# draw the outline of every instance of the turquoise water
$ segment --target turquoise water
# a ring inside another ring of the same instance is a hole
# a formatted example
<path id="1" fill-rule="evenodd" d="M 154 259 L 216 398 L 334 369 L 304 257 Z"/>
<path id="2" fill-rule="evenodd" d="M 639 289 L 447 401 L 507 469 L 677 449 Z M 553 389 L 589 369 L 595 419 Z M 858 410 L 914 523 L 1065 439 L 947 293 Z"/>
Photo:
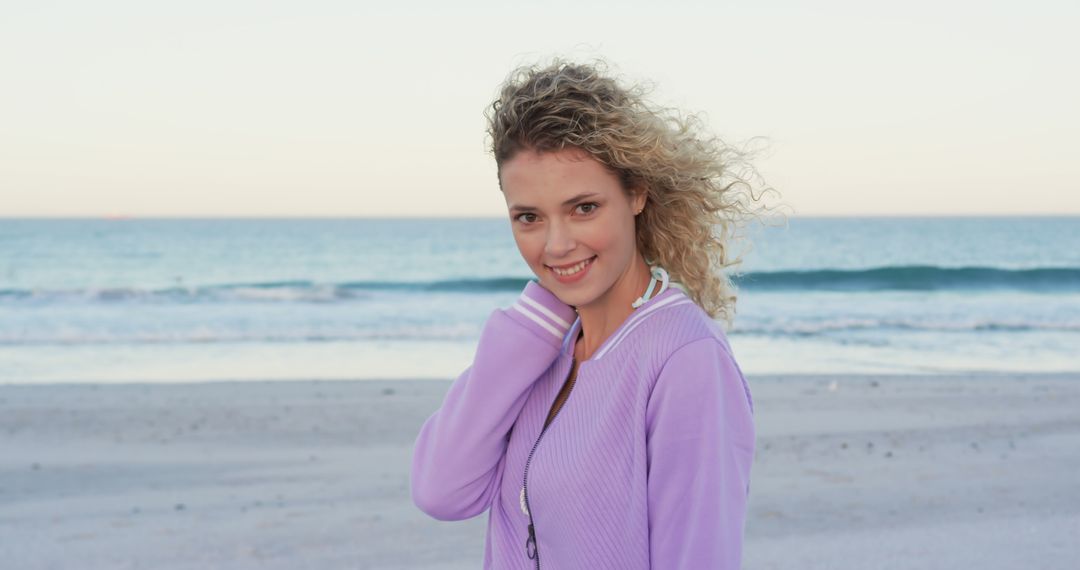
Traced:
<path id="1" fill-rule="evenodd" d="M 182 219 L 70 220 L 0 219 L 0 382 L 195 381 L 224 379 L 453 377 L 469 364 L 483 321 L 494 307 L 509 305 L 532 274 L 515 249 L 507 219 Z M 827 372 L 1080 371 L 1080 218 L 791 218 L 786 226 L 754 226 L 742 248 L 744 262 L 738 270 L 739 305 L 729 338 L 746 373 Z"/>

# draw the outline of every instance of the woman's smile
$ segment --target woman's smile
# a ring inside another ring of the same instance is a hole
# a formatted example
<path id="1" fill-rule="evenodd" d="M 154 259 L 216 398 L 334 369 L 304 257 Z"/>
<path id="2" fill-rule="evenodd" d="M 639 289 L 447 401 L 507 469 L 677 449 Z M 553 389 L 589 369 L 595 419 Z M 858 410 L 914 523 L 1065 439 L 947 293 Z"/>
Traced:
<path id="1" fill-rule="evenodd" d="M 562 283 L 570 283 L 578 281 L 584 278 L 596 257 L 595 255 L 574 265 L 555 267 L 551 266 L 547 266 L 549 270 L 553 273 L 558 281 Z"/>

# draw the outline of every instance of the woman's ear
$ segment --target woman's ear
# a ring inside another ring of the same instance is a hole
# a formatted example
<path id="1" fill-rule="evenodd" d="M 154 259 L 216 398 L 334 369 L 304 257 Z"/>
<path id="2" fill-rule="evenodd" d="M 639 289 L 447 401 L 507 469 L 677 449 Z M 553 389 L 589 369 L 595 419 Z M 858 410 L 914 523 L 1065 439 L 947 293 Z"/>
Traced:
<path id="1" fill-rule="evenodd" d="M 632 211 L 635 215 L 643 210 L 647 203 L 647 191 L 643 188 L 636 188 L 633 192 L 631 203 Z"/>

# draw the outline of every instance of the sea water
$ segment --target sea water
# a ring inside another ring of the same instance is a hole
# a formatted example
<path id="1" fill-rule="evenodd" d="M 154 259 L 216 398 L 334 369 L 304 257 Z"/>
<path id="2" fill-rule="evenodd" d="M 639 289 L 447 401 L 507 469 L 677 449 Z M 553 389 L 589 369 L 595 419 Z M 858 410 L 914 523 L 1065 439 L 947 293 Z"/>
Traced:
<path id="1" fill-rule="evenodd" d="M 0 383 L 412 378 L 453 378 L 470 364 L 484 322 L 494 308 L 509 306 L 533 274 L 516 249 L 508 219 L 354 219 L 0 219 Z M 736 317 L 726 333 L 745 373 L 879 373 L 930 374 L 956 372 L 1080 371 L 1080 217 L 918 217 L 816 218 L 794 217 L 773 224 L 750 226 L 733 249 L 744 261 L 729 269 L 737 288 Z"/>

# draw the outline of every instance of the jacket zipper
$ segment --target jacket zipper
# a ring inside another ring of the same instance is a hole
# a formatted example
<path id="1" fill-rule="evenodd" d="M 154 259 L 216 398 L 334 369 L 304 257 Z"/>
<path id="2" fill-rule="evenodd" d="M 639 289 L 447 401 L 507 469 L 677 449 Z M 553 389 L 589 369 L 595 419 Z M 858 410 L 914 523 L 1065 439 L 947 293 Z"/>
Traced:
<path id="1" fill-rule="evenodd" d="M 573 385 L 571 385 L 563 402 L 550 421 L 542 429 L 530 451 L 525 467 L 524 472 L 523 489 L 522 489 L 525 507 L 529 517 L 528 534 L 525 547 L 528 558 L 536 560 L 536 569 L 540 570 L 540 561 L 537 547 L 535 529 L 531 508 L 528 503 L 527 486 L 528 470 L 531 460 L 536 449 L 545 432 L 554 422 L 567 402 L 576 384 L 576 377 Z M 570 371 L 573 372 L 576 364 L 576 356 L 572 359 Z"/>

